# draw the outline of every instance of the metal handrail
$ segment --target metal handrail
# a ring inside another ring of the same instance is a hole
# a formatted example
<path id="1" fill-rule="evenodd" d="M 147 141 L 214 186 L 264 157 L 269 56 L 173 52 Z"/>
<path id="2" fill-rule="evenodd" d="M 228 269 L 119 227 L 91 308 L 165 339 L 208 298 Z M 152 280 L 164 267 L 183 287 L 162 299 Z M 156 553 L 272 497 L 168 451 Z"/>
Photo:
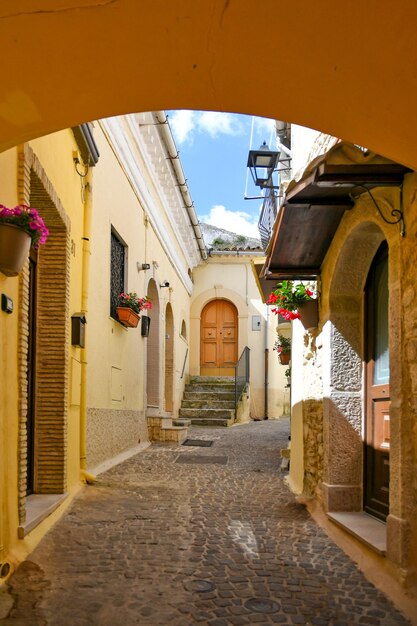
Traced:
<path id="1" fill-rule="evenodd" d="M 235 421 L 237 418 L 237 407 L 243 392 L 249 383 L 250 375 L 250 350 L 246 345 L 235 366 Z"/>

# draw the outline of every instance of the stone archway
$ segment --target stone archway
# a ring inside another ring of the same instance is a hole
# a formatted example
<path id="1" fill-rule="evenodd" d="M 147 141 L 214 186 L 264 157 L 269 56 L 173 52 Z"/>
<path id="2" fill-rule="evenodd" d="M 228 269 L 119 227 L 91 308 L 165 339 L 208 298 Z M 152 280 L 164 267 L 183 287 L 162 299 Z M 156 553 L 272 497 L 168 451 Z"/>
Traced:
<path id="1" fill-rule="evenodd" d="M 160 333 L 159 329 L 160 323 L 160 307 L 158 290 L 154 279 L 150 279 L 148 286 L 147 295 L 152 300 L 152 309 L 148 310 L 147 314 L 150 318 L 150 330 L 147 342 L 147 366 L 146 370 L 147 374 L 147 407 L 160 409 Z"/>
<path id="2" fill-rule="evenodd" d="M 380 0 L 377 12 L 373 3 L 336 3 L 331 0 L 322 0 L 319 11 L 315 3 L 288 3 L 285 7 L 285 25 L 265 36 L 265 20 L 278 24 L 282 16 L 282 9 L 275 0 L 265 0 L 258 11 L 250 0 L 229 1 L 225 0 L 163 0 L 147 3 L 130 1 L 72 0 L 57 4 L 56 0 L 33 0 L 29 3 L 4 0 L 1 9 L 0 31 L 2 43 L 2 95 L 0 105 L 0 149 L 4 150 L 20 142 L 86 121 L 129 112 L 179 108 L 227 111 L 261 115 L 305 125 L 367 147 L 396 161 L 417 167 L 417 127 L 413 122 L 417 105 L 417 79 L 414 69 L 417 64 L 414 27 L 417 20 L 417 4 L 397 3 L 394 11 L 391 0 Z M 74 98 L 80 84 L 80 68 L 86 67 L 85 41 L 95 55 L 87 60 L 89 80 L 82 83 L 82 97 Z M 249 86 L 259 75 L 259 66 L 268 80 L 268 97 L 260 97 L 260 90 Z M 340 110 L 349 110 L 349 115 L 340 115 Z M 36 49 L 35 56 L 25 52 Z"/>
<path id="3" fill-rule="evenodd" d="M 174 403 L 173 393 L 174 385 L 174 321 L 172 307 L 170 303 L 167 303 L 165 314 L 165 368 L 164 395 L 165 403 L 164 401 L 165 411 L 172 412 Z"/>
<path id="4" fill-rule="evenodd" d="M 365 282 L 373 259 L 384 237 L 384 233 L 375 222 L 367 222 L 358 225 L 350 232 L 343 244 L 337 259 L 329 292 L 329 320 L 324 331 L 329 345 L 330 360 L 324 364 L 324 397 L 323 416 L 324 440 L 323 497 L 325 509 L 329 511 L 362 511 L 363 457 L 363 442 L 362 438 L 363 418 L 363 389 L 362 373 L 363 351 L 363 297 Z"/>

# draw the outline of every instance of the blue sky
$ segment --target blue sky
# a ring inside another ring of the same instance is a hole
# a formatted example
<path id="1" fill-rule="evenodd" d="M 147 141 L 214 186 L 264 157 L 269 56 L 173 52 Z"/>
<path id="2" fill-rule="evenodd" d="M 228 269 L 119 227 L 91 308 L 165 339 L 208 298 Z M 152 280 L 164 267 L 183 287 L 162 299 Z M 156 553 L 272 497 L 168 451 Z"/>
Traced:
<path id="1" fill-rule="evenodd" d="M 254 186 L 246 165 L 249 148 L 256 149 L 265 141 L 272 147 L 272 133 L 274 122 L 266 119 L 228 113 L 189 111 L 167 111 L 168 117 L 199 220 L 246 236 L 258 237 L 257 224 L 262 200 L 244 200 L 245 189 L 248 196 L 258 196 L 260 190 Z"/>

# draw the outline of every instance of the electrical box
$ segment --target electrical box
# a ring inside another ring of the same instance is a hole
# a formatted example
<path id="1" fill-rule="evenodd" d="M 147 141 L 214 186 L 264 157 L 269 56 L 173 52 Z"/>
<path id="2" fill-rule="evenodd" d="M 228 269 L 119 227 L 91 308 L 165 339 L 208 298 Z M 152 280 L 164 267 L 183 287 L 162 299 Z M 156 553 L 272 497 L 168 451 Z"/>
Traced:
<path id="1" fill-rule="evenodd" d="M 10 297 L 5 294 L 1 294 L 1 310 L 9 314 L 13 313 L 13 301 Z"/>
<path id="2" fill-rule="evenodd" d="M 144 337 L 148 337 L 149 335 L 151 318 L 149 316 L 143 315 L 141 318 L 141 336 Z"/>
<path id="3" fill-rule="evenodd" d="M 261 316 L 259 315 L 254 315 L 256 316 L 252 316 L 252 331 L 260 331 L 261 329 Z"/>
<path id="4" fill-rule="evenodd" d="M 73 346 L 77 346 L 81 348 L 85 348 L 85 324 L 87 323 L 86 318 L 84 313 L 74 313 L 71 318 L 71 342 Z"/>

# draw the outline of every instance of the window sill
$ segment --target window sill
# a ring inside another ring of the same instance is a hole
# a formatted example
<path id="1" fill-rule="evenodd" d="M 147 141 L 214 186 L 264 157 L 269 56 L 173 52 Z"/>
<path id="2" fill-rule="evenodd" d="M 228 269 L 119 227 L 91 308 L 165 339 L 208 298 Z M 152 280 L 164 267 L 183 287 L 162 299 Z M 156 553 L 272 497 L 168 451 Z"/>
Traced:
<path id="1" fill-rule="evenodd" d="M 385 523 L 371 516 L 364 512 L 328 512 L 327 516 L 330 520 L 362 542 L 381 556 L 386 556 L 387 532 Z"/>
<path id="2" fill-rule="evenodd" d="M 26 520 L 24 524 L 18 527 L 18 535 L 19 539 L 22 539 L 45 519 L 54 512 L 67 497 L 67 493 L 62 494 L 33 494 L 27 497 L 26 502 Z"/>

